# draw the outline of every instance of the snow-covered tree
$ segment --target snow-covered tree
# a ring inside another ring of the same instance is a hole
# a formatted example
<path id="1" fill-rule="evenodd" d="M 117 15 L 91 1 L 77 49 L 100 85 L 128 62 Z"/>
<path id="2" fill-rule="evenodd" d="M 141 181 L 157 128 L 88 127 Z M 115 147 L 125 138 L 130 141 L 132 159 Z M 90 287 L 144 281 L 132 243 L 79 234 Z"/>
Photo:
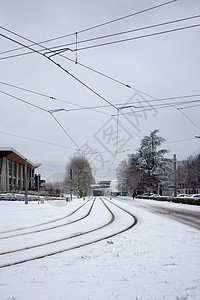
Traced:
<path id="1" fill-rule="evenodd" d="M 142 140 L 140 144 L 140 148 L 138 149 L 137 153 L 134 157 L 135 160 L 137 160 L 137 164 L 148 174 L 148 182 L 149 188 L 151 185 L 151 179 L 156 177 L 160 177 L 162 176 L 168 171 L 169 167 L 169 160 L 168 160 L 163 156 L 170 151 L 166 150 L 168 149 L 162 149 L 158 150 L 158 149 L 165 140 L 163 137 L 158 136 L 159 129 L 156 130 L 152 131 L 149 136 L 145 136 Z"/>
<path id="2" fill-rule="evenodd" d="M 162 144 L 166 140 L 158 135 L 159 130 L 155 130 L 151 132 L 150 131 L 150 135 L 145 137 L 141 140 L 140 147 L 135 154 L 129 155 L 128 159 L 121 162 L 119 166 L 117 171 L 117 175 L 119 182 L 121 186 L 126 186 L 129 191 L 138 190 L 142 192 L 148 187 L 151 187 L 155 191 L 157 191 L 159 183 L 163 183 L 167 181 L 170 177 L 172 170 L 172 161 L 169 159 L 167 159 L 163 156 L 169 151 L 165 149 L 158 149 Z"/>

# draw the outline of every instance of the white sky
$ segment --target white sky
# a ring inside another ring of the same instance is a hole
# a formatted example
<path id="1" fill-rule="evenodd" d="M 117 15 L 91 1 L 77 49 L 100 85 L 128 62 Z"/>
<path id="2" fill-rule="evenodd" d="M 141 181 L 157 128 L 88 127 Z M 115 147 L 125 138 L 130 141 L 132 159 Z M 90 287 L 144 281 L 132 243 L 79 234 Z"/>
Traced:
<path id="1" fill-rule="evenodd" d="M 72 112 L 58 112 L 54 114 L 70 136 L 74 142 L 63 131 L 49 113 L 18 101 L 0 92 L 1 121 L 0 146 L 14 148 L 33 162 L 39 162 L 43 164 L 38 170 L 44 178 L 53 173 L 63 172 L 69 159 L 75 152 L 77 147 L 98 152 L 87 156 L 95 170 L 94 174 L 97 180 L 104 177 L 109 178 L 115 178 L 115 170 L 119 162 L 136 150 L 142 137 L 155 129 L 160 129 L 160 135 L 167 139 L 164 147 L 170 150 L 168 157 L 172 157 L 175 152 L 179 161 L 199 151 L 200 145 L 200 139 L 194 139 L 195 135 L 199 135 L 200 124 L 199 119 L 199 105 L 179 111 L 182 105 L 143 112 L 120 116 L 118 147 L 118 155 L 111 153 L 116 151 L 116 136 L 109 133 L 117 128 L 116 119 L 109 116 L 117 113 L 114 107 L 98 109 L 104 113 L 88 110 Z M 189 95 L 200 94 L 199 83 L 200 62 L 199 53 L 199 27 L 166 34 L 90 49 L 78 51 L 78 62 L 83 64 L 129 85 L 156 98 L 162 98 Z M 36 42 L 40 42 L 45 40 L 80 31 L 89 27 L 105 22 L 163 3 L 164 1 L 125 0 L 95 1 L 25 1 L 1 1 L 0 17 L 2 26 Z M 0 90 L 13 95 L 48 110 L 55 109 L 72 109 L 78 107 L 74 105 L 88 106 L 108 105 L 105 101 L 90 91 L 51 62 L 36 53 L 7 59 L 0 60 L 0 81 L 28 89 L 73 103 L 61 102 L 12 88 L 1 83 Z M 199 14 L 200 4 L 198 0 L 178 0 L 170 4 L 84 33 L 78 33 L 78 41 L 104 35 L 128 30 L 192 16 Z M 153 102 L 151 98 L 110 80 L 58 56 L 53 56 L 54 60 L 94 90 L 111 103 L 125 105 L 129 102 L 135 102 L 135 106 L 159 104 L 164 105 L 160 102 Z M 199 18 L 191 20 L 147 30 L 83 44 L 81 46 L 96 44 L 102 42 L 112 41 L 175 28 L 199 24 Z M 61 45 L 75 41 L 75 35 L 44 44 L 46 48 Z M 0 52 L 15 49 L 19 45 L 0 37 Z M 1 27 L 1 33 L 26 45 L 30 43 L 5 31 Z M 10 55 L 22 53 L 28 51 L 23 49 L 17 52 L 0 54 L 0 59 Z M 76 54 L 69 51 L 62 54 L 72 59 L 76 60 Z M 32 141 L 37 140 L 64 146 L 63 147 Z M 189 101 L 184 99 L 165 100 L 165 102 Z M 29 140 L 5 134 L 11 134 L 29 138 L 34 140 Z M 184 106 L 198 105 L 199 101 Z M 131 112 L 130 108 L 119 113 Z M 188 100 L 200 100 L 198 96 Z M 73 44 L 70 48 L 75 49 Z"/>

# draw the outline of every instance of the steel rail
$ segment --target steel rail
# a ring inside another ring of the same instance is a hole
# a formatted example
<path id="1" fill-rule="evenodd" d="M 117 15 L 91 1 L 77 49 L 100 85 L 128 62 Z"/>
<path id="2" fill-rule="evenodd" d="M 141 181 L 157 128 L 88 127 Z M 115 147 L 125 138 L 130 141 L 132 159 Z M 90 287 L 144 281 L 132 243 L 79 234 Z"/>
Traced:
<path id="1" fill-rule="evenodd" d="M 87 217 L 90 213 L 91 212 L 91 208 L 93 205 L 95 201 L 95 198 L 93 202 L 91 205 L 91 206 L 88 211 L 85 215 L 77 219 L 70 222 L 54 226 L 38 230 L 26 232 L 25 233 L 17 234 L 9 236 L 4 237 L 0 237 L 0 240 L 5 239 L 21 236 L 32 234 L 39 233 L 41 232 L 50 230 L 62 227 L 67 226 L 71 224 L 75 223 L 82 220 Z M 64 219 L 70 216 L 76 212 L 81 208 L 88 203 L 89 199 L 87 202 L 82 205 L 77 209 L 70 214 L 62 218 L 63 219 Z M 56 221 L 52 221 L 48 223 L 55 222 Z M 57 221 L 58 223 L 58 220 Z"/>
<path id="2" fill-rule="evenodd" d="M 42 223 L 30 226 L 19 228 L 11 230 L 0 232 L 0 234 L 4 234 L 6 233 L 18 231 L 27 229 L 36 227 L 45 225 L 59 221 L 64 219 L 72 215 L 80 209 L 89 202 L 92 198 L 89 199 L 89 200 L 79 207 L 69 214 L 63 217 L 57 219 Z"/>
<path id="3" fill-rule="evenodd" d="M 133 219 L 133 220 L 132 224 L 125 228 L 115 233 L 110 234 L 106 235 L 103 237 L 95 239 L 95 240 L 84 243 L 82 243 L 78 245 L 66 248 L 67 249 L 62 249 L 49 253 L 30 258 L 29 258 L 11 263 L 7 263 L 3 265 L 0 265 L 0 269 L 25 263 L 48 257 L 72 250 L 74 250 L 80 248 L 84 246 L 87 246 L 100 241 L 113 237 L 126 231 L 130 229 L 137 224 L 138 220 L 137 219 L 133 214 L 117 205 L 112 203 L 110 200 L 109 203 L 114 205 L 125 212 L 129 214 Z M 70 239 L 88 234 L 89 233 L 94 232 L 101 229 L 106 227 L 113 223 L 115 219 L 115 215 L 105 202 L 101 199 L 102 202 L 110 213 L 111 217 L 109 221 L 105 224 L 98 227 L 72 236 L 54 241 L 49 242 L 44 244 L 34 246 L 29 248 L 24 248 L 23 250 L 19 250 L 21 251 L 33 248 L 47 245 Z M 13 252 L 1 253 L 0 255 L 3 255 L 12 253 L 17 252 L 13 250 Z M 104 200 L 108 201 L 107 199 Z"/>

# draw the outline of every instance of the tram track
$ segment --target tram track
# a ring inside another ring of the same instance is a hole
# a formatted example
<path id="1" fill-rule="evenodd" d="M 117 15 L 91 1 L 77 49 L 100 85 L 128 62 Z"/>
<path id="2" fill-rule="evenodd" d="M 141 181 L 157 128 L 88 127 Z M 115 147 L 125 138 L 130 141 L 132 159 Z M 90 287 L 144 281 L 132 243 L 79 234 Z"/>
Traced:
<path id="1" fill-rule="evenodd" d="M 113 232 L 109 233 L 105 233 L 100 237 L 97 236 L 88 241 L 84 242 L 78 242 L 77 244 L 56 250 L 57 251 L 48 252 L 43 254 L 30 257 L 12 262 L 3 264 L 0 265 L 0 269 L 21 264 L 33 261 L 65 252 L 85 246 L 110 238 L 124 232 L 137 224 L 137 218 L 131 213 L 119 206 L 106 199 L 100 199 L 103 204 L 109 213 L 110 216 L 107 222 L 96 227 L 88 230 L 73 234 L 70 236 L 61 238 L 61 239 L 54 240 L 44 243 L 39 244 L 32 246 L 0 253 L 0 258 L 7 255 L 9 256 L 18 252 L 22 252 L 27 250 L 31 250 L 36 248 L 48 246 L 54 244 L 61 242 L 67 242 L 65 241 L 76 239 L 82 236 L 92 234 L 105 228 L 112 224 L 116 221 L 117 213 L 110 208 L 113 205 L 125 213 L 132 217 L 132 222 L 120 230 Z M 90 214 L 94 205 L 94 201 L 91 207 Z M 106 205 L 105 201 L 108 201 Z"/>
<path id="2" fill-rule="evenodd" d="M 90 207 L 87 213 L 83 216 L 79 218 L 69 222 L 62 224 L 46 228 L 33 231 L 26 232 L 24 233 L 17 234 L 1 237 L 0 236 L 0 240 L 5 239 L 27 235 L 36 233 L 40 233 L 41 232 L 50 230 L 62 227 L 75 223 L 82 220 L 87 217 L 90 213 L 95 200 L 94 198 L 93 202 Z M 52 220 L 48 222 L 41 224 L 37 224 L 39 225 L 32 226 L 28 228 L 27 227 L 25 228 L 15 229 L 18 230 L 27 229 L 40 226 L 47 225 L 56 222 L 58 222 L 67 218 L 73 215 L 74 214 L 89 202 L 91 199 L 88 200 L 88 201 L 79 207 L 71 213 L 68 215 L 58 219 L 54 220 Z"/>

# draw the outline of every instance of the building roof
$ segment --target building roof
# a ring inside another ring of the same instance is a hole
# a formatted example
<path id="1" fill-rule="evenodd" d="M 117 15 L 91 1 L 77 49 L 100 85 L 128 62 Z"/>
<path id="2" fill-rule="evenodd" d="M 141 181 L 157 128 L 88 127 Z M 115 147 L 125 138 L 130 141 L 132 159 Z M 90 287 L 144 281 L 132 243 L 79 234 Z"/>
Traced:
<path id="1" fill-rule="evenodd" d="M 9 158 L 7 159 L 9 160 L 22 165 L 25 165 L 25 160 L 26 158 L 14 149 L 15 148 L 10 147 L 6 148 L 2 147 L 0 147 L 0 158 L 5 157 Z M 38 163 L 33 163 L 27 159 L 27 165 L 30 168 L 35 169 L 37 168 L 42 164 Z"/>

